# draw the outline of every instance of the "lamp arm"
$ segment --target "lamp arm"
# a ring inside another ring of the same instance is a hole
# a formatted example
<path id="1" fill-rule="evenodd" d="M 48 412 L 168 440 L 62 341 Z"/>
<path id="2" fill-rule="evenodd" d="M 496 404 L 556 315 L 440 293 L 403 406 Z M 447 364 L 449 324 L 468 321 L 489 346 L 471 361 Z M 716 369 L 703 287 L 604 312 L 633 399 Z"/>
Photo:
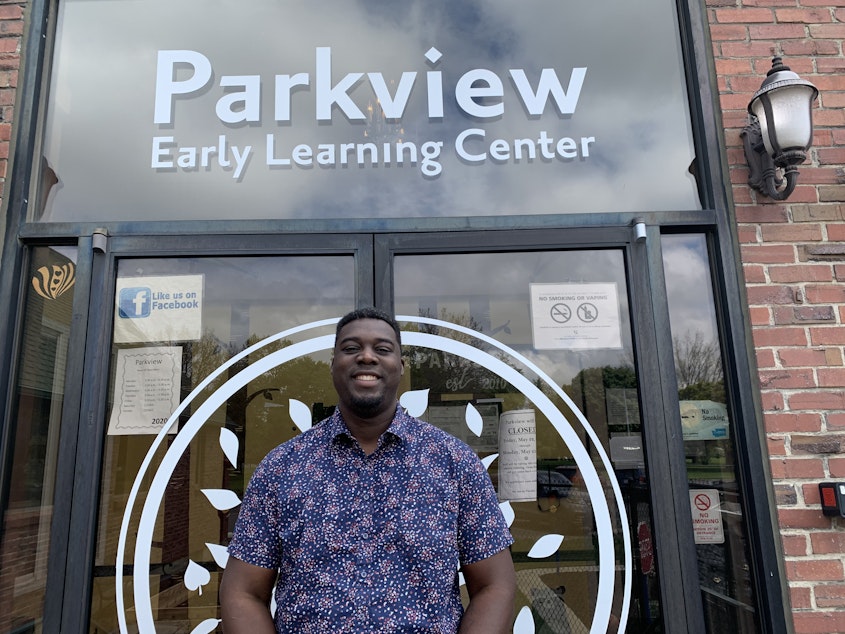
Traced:
<path id="1" fill-rule="evenodd" d="M 759 123 L 756 118 L 741 131 L 746 161 L 749 168 L 748 185 L 757 191 L 774 200 L 785 200 L 795 189 L 799 173 L 796 164 L 791 163 L 782 166 L 785 174 L 782 179 L 778 174 L 778 168 L 773 159 L 766 151 L 762 139 Z M 803 153 L 800 154 L 800 160 L 804 159 Z M 788 158 L 793 158 L 791 151 Z M 796 153 L 794 158 L 799 159 Z"/>

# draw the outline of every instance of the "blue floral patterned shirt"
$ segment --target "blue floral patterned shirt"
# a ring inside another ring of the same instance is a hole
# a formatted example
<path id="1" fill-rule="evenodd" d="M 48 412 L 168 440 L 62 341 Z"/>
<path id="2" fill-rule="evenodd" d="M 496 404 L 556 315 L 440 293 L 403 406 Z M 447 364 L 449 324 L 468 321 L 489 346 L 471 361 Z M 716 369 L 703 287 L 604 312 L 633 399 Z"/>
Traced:
<path id="1" fill-rule="evenodd" d="M 259 465 L 247 487 L 228 554 L 253 565 L 280 570 L 277 584 L 275 624 L 278 632 L 301 634 L 355 632 L 456 633 L 463 612 L 457 577 L 458 567 L 495 555 L 513 542 L 485 468 L 469 446 L 433 426 L 411 417 L 399 407 L 374 454 L 366 455 L 348 431 L 338 411 L 317 426 L 272 450 Z"/>

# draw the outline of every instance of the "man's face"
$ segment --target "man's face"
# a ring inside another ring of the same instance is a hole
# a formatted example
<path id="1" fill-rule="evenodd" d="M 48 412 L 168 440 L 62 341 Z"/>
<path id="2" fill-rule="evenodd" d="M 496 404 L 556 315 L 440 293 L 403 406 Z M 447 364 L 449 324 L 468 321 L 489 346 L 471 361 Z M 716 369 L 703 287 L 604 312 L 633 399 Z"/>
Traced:
<path id="1" fill-rule="evenodd" d="M 395 408 L 399 382 L 404 371 L 404 366 L 395 332 L 389 324 L 379 319 L 359 319 L 346 324 L 338 334 L 331 366 L 333 382 L 341 404 L 353 414 L 364 419 L 374 418 L 382 414 L 392 413 Z"/>

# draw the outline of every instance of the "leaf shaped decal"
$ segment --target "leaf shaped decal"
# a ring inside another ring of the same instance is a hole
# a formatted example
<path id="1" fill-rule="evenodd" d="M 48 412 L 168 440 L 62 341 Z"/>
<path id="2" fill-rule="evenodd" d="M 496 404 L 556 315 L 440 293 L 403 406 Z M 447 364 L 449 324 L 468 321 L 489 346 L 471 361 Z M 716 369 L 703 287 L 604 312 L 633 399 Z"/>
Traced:
<path id="1" fill-rule="evenodd" d="M 184 584 L 190 591 L 198 590 L 200 597 L 202 594 L 202 586 L 210 582 L 210 573 L 206 568 L 196 563 L 192 560 L 190 560 L 184 576 Z"/>
<path id="2" fill-rule="evenodd" d="M 465 580 L 464 576 L 462 572 L 460 572 L 458 573 L 459 579 L 459 587 L 465 585 Z"/>
<path id="3" fill-rule="evenodd" d="M 225 568 L 228 562 L 228 551 L 227 547 L 218 544 L 206 543 L 206 545 L 218 567 Z"/>
<path id="4" fill-rule="evenodd" d="M 506 521 L 508 527 L 511 526 L 515 518 L 515 512 L 511 506 L 510 501 L 506 501 L 499 504 L 501 510 Z"/>
<path id="5" fill-rule="evenodd" d="M 237 459 L 239 447 L 239 441 L 234 432 L 225 427 L 221 427 L 219 437 L 219 443 L 227 459 L 233 467 L 238 468 Z"/>
<path id="6" fill-rule="evenodd" d="M 203 621 L 192 630 L 191 634 L 209 634 L 215 630 L 221 621 L 220 619 L 211 618 Z"/>
<path id="7" fill-rule="evenodd" d="M 535 623 L 529 607 L 527 606 L 523 606 L 520 611 L 516 619 L 513 630 L 513 634 L 535 634 Z"/>
<path id="8" fill-rule="evenodd" d="M 409 391 L 402 394 L 400 398 L 400 403 L 410 416 L 419 418 L 425 411 L 428 405 L 429 389 L 421 390 Z"/>
<path id="9" fill-rule="evenodd" d="M 312 424 L 312 414 L 310 408 L 304 403 L 295 399 L 289 399 L 289 413 L 291 418 L 300 431 L 304 432 L 311 428 Z"/>
<path id="10" fill-rule="evenodd" d="M 529 557 L 538 559 L 548 557 L 556 553 L 564 538 L 564 535 L 554 534 L 549 534 L 541 537 L 531 548 L 527 555 Z"/>
<path id="11" fill-rule="evenodd" d="M 226 489 L 200 489 L 207 498 L 214 508 L 220 511 L 227 511 L 239 505 L 241 501 L 235 493 Z"/>
<path id="12" fill-rule="evenodd" d="M 483 420 L 480 414 L 472 404 L 467 404 L 465 419 L 468 427 L 478 438 L 481 435 L 483 427 Z"/>
<path id="13" fill-rule="evenodd" d="M 492 454 L 482 459 L 482 462 L 485 468 L 485 469 L 489 470 L 489 468 L 493 461 L 495 461 L 499 454 Z"/>

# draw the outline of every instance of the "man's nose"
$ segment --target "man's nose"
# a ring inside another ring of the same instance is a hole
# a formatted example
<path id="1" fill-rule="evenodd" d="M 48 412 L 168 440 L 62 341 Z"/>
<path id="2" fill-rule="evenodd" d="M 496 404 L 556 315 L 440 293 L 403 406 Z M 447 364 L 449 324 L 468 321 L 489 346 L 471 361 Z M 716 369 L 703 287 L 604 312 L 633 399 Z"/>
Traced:
<path id="1" fill-rule="evenodd" d="M 362 363 L 373 363 L 377 362 L 377 356 L 373 348 L 368 346 L 363 346 L 359 353 L 358 361 Z"/>

